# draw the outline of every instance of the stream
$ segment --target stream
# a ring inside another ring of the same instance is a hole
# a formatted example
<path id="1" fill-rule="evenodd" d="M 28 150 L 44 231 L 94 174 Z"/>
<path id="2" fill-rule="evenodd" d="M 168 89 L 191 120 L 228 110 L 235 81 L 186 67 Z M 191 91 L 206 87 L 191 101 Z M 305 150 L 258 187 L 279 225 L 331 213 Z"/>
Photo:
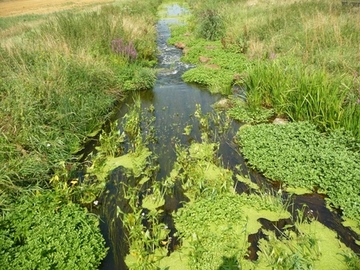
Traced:
<path id="1" fill-rule="evenodd" d="M 215 95 L 206 90 L 194 85 L 190 85 L 182 81 L 181 76 L 185 71 L 193 67 L 180 61 L 182 51 L 166 43 L 170 35 L 169 23 L 179 23 L 176 19 L 170 18 L 159 20 L 157 26 L 157 41 L 159 52 L 158 61 L 158 72 L 156 84 L 152 91 L 146 91 L 135 94 L 140 95 L 142 113 L 155 116 L 153 123 L 156 141 L 148 146 L 157 157 L 157 161 L 160 167 L 156 177 L 159 181 L 169 174 L 176 159 L 175 144 L 188 145 L 192 142 L 201 142 L 201 130 L 193 115 L 200 104 L 203 115 L 214 113 L 212 105 L 222 99 L 222 95 Z M 116 206 L 120 204 L 122 195 L 118 185 L 119 181 L 126 181 L 119 167 L 111 173 L 107 186 L 100 201 L 101 230 L 110 248 L 107 256 L 100 268 L 102 270 L 127 269 L 124 260 L 124 253 L 126 249 L 121 221 L 116 216 Z M 241 173 L 249 176 L 252 181 L 262 186 L 266 186 L 270 190 L 279 188 L 276 183 L 271 183 L 260 174 L 247 167 L 237 145 L 233 139 L 241 124 L 232 120 L 229 129 L 224 132 L 219 131 L 217 126 L 212 127 L 212 139 L 220 144 L 218 155 L 221 159 L 224 167 L 236 173 Z M 306 211 L 326 226 L 338 233 L 339 239 L 356 252 L 360 254 L 360 248 L 355 241 L 359 236 L 348 228 L 342 225 L 340 215 L 326 208 L 324 197 L 318 194 L 292 195 L 293 204 L 290 212 L 294 213 L 295 209 L 300 209 L 306 204 Z M 258 234 L 249 236 L 250 248 L 249 259 L 256 259 L 257 242 L 262 236 Z M 117 116 L 119 120 L 127 113 L 135 99 L 130 95 L 118 112 Z M 187 11 L 175 4 L 168 6 L 167 17 L 177 16 Z M 238 183 L 234 179 L 237 193 L 250 192 L 246 184 Z M 281 227 L 287 224 L 270 224 L 261 220 L 263 227 L 268 229 L 275 226 Z M 189 124 L 193 126 L 191 133 L 187 135 L 183 134 L 185 129 Z M 147 132 L 145 123 L 142 122 L 143 132 Z M 283 194 L 285 199 L 289 194 Z"/>

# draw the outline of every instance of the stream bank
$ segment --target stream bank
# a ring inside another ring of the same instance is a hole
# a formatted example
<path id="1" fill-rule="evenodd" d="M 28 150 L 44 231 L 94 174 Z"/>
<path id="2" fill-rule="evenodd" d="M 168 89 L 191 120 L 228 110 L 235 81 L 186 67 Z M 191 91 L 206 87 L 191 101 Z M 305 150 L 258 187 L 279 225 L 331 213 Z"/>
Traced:
<path id="1" fill-rule="evenodd" d="M 170 30 L 168 24 L 176 22 L 175 18 L 159 20 L 157 27 L 158 35 L 157 41 L 160 53 L 158 67 L 160 71 L 153 91 L 143 92 L 130 96 L 118 113 L 119 122 L 128 114 L 134 106 L 138 95 L 140 99 L 141 118 L 140 124 L 144 139 L 150 132 L 155 139 L 147 145 L 156 158 L 158 168 L 154 174 L 156 181 L 165 181 L 171 174 L 179 158 L 178 145 L 191 149 L 191 146 L 207 141 L 218 144 L 215 155 L 221 166 L 237 175 L 248 175 L 251 182 L 256 183 L 264 188 L 265 194 L 274 195 L 272 189 L 278 190 L 276 184 L 272 185 L 263 177 L 255 171 L 248 168 L 233 139 L 241 124 L 214 112 L 212 105 L 221 99 L 222 95 L 213 95 L 197 86 L 184 83 L 181 78 L 183 72 L 193 67 L 180 62 L 181 50 L 167 44 L 167 40 L 170 36 Z M 293 216 L 292 222 L 284 218 L 273 222 L 259 217 L 262 229 L 250 234 L 247 241 L 251 241 L 248 258 L 253 260 L 257 259 L 258 244 L 259 240 L 268 238 L 262 231 L 278 228 L 280 230 L 288 225 L 293 226 L 296 219 L 297 210 L 302 210 L 302 214 L 306 213 L 306 218 L 319 221 L 327 227 L 337 232 L 341 240 L 355 252 L 359 254 L 359 247 L 355 241 L 358 235 L 342 225 L 340 215 L 326 208 L 323 196 L 316 194 L 294 195 L 288 208 Z M 123 169 L 119 167 L 110 174 L 109 181 L 101 203 L 101 214 L 104 221 L 102 229 L 107 240 L 111 250 L 101 269 L 126 269 L 125 257 L 131 248 L 125 243 L 126 239 L 122 220 L 117 217 L 119 213 L 116 208 L 122 205 L 126 209 L 123 198 L 125 194 L 121 186 L 125 183 L 130 184 L 133 178 L 127 177 Z M 178 196 L 173 196 L 163 203 L 168 209 L 175 210 L 183 206 L 183 201 L 187 199 L 179 191 Z M 237 193 L 244 193 L 249 192 L 250 188 L 233 177 Z M 172 230 L 176 230 L 170 212 L 161 219 L 166 220 L 166 226 Z M 180 6 L 174 5 L 168 8 L 168 15 L 176 15 L 183 10 Z M 281 201 L 288 202 L 288 194 L 283 194 Z M 219 128 L 227 122 L 227 130 Z M 204 139 L 204 129 L 208 134 L 208 138 Z M 148 212 L 140 212 L 144 217 Z M 125 130 L 120 125 L 119 130 Z M 132 146 L 126 146 L 129 150 Z M 233 260 L 239 263 L 238 259 Z"/>

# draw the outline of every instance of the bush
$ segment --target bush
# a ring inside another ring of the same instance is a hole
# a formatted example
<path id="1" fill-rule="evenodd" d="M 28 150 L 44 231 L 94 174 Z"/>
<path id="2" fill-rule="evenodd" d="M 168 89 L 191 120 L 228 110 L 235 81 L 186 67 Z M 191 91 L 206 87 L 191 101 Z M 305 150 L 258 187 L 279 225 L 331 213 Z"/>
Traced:
<path id="1" fill-rule="evenodd" d="M 58 201 L 52 194 L 52 197 L 48 191 L 42 194 L 23 196 L 13 208 L 0 222 L 0 265 L 7 266 L 7 269 L 59 269 L 64 270 L 69 269 L 73 270 L 78 269 L 97 269 L 101 261 L 106 256 L 106 250 L 104 241 L 98 227 L 98 220 L 83 209 L 77 205 L 71 203 L 67 204 Z"/>

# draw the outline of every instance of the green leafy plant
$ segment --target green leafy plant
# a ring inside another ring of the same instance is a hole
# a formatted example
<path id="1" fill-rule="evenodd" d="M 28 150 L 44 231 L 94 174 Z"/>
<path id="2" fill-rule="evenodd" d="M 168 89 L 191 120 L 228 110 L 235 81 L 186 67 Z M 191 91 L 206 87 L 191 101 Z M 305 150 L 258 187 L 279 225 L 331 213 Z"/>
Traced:
<path id="1" fill-rule="evenodd" d="M 8 268 L 23 269 L 97 269 L 106 254 L 105 244 L 98 226 L 98 219 L 84 209 L 75 204 L 62 202 L 53 193 L 46 191 L 40 191 L 35 194 L 23 195 L 21 197 L 8 213 L 0 220 L 0 264 Z"/>
<path id="2" fill-rule="evenodd" d="M 326 136 L 318 131 L 315 126 L 307 122 L 297 122 L 284 125 L 262 124 L 255 126 L 245 126 L 239 130 L 237 136 L 242 152 L 251 165 L 256 168 L 267 177 L 276 181 L 281 181 L 290 186 L 295 187 L 305 187 L 311 190 L 317 188 L 326 192 L 329 197 L 328 200 L 332 205 L 342 210 L 344 215 L 359 221 L 360 214 L 358 205 L 360 204 L 358 193 L 360 192 L 358 185 L 356 184 L 359 180 L 360 166 L 358 160 L 360 159 L 358 147 L 354 143 L 354 138 L 343 133 L 343 135 Z"/>
<path id="3" fill-rule="evenodd" d="M 242 100 L 238 98 L 232 99 L 233 103 L 232 107 L 226 111 L 232 118 L 237 120 L 243 122 L 251 124 L 255 124 L 267 122 L 274 114 L 274 110 L 272 109 L 268 109 L 260 107 L 252 107 L 248 106 L 248 104 Z"/>

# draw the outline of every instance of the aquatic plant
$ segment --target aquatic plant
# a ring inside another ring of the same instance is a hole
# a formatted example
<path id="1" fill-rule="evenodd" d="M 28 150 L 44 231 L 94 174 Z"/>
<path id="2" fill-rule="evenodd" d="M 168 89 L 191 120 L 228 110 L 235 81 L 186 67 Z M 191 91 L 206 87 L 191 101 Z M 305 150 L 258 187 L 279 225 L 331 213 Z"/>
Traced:
<path id="1" fill-rule="evenodd" d="M 213 93 L 229 94 L 231 89 L 230 89 L 233 78 L 233 73 L 230 71 L 218 69 L 215 69 L 207 67 L 198 67 L 189 70 L 182 75 L 183 81 L 191 83 L 196 83 L 202 85 L 208 86 L 210 91 Z"/>
<path id="2" fill-rule="evenodd" d="M 326 192 L 329 197 L 328 202 L 336 208 L 340 208 L 345 216 L 359 221 L 359 207 L 357 207 L 360 203 L 358 194 L 360 190 L 356 183 L 359 181 L 360 169 L 358 161 L 360 159 L 357 145 L 352 137 L 343 133 L 337 133 L 332 136 L 326 136 L 318 131 L 315 126 L 307 122 L 298 122 L 285 125 L 263 124 L 255 126 L 245 126 L 238 131 L 237 138 L 242 152 L 250 164 L 261 172 L 267 177 L 275 181 L 280 181 L 292 187 L 305 187 L 311 190 L 316 188 Z"/>
<path id="3" fill-rule="evenodd" d="M 274 116 L 274 110 L 261 107 L 250 107 L 246 102 L 239 98 L 233 98 L 232 100 L 233 104 L 231 108 L 226 111 L 232 118 L 245 123 L 254 124 L 263 123 L 269 121 L 270 118 Z"/>
<path id="4" fill-rule="evenodd" d="M 21 269 L 34 269 L 38 268 L 47 269 L 97 269 L 104 258 L 107 252 L 104 239 L 103 239 L 98 226 L 98 219 L 83 208 L 75 204 L 61 201 L 53 192 L 37 190 L 34 194 L 24 194 L 11 206 L 11 210 L 0 220 L 0 264 L 8 268 Z"/>

